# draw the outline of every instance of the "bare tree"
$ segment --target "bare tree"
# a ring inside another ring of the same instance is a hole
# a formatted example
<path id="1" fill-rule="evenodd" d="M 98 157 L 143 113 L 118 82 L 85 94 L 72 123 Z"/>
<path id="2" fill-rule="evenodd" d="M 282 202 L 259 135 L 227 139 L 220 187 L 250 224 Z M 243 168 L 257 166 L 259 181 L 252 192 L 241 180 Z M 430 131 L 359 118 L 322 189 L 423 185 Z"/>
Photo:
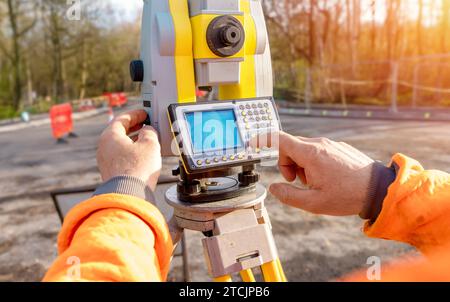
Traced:
<path id="1" fill-rule="evenodd" d="M 441 52 L 443 53 L 447 53 L 447 39 L 448 29 L 450 14 L 450 1 L 448 0 L 442 0 L 442 17 L 441 15 L 440 43 Z"/>
<path id="2" fill-rule="evenodd" d="M 371 32 L 370 36 L 371 44 L 371 48 L 373 52 L 373 55 L 375 55 L 376 51 L 377 43 L 376 45 L 377 35 L 377 25 L 376 21 L 377 7 L 376 0 L 372 0 L 370 5 L 371 11 Z"/>
<path id="3" fill-rule="evenodd" d="M 29 15 L 31 4 L 31 11 L 33 11 L 36 4 L 34 1 L 20 0 L 2 0 L 6 1 L 7 11 L 7 16 L 10 27 L 11 33 L 9 40 L 10 48 L 0 43 L 0 49 L 5 56 L 10 60 L 13 68 L 13 106 L 15 110 L 19 110 L 22 94 L 22 51 L 21 40 L 26 34 L 29 31 L 35 26 L 38 17 Z"/>
<path id="4" fill-rule="evenodd" d="M 423 55 L 423 41 L 422 36 L 423 22 L 424 8 L 424 4 L 423 0 L 418 0 L 418 10 L 419 10 L 416 27 L 417 37 L 417 50 L 419 55 Z"/>

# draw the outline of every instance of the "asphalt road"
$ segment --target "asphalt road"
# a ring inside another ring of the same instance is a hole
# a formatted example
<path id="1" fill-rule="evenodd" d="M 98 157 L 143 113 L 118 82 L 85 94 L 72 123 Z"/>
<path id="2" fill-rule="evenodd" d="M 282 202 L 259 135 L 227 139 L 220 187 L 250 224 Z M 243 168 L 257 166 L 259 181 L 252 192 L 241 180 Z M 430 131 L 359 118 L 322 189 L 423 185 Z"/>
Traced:
<path id="1" fill-rule="evenodd" d="M 50 126 L 44 126 L 0 134 L 0 281 L 39 281 L 56 255 L 56 239 L 60 226 L 59 220 L 48 193 L 52 190 L 95 184 L 101 182 L 95 163 L 96 141 L 108 122 L 108 118 L 105 114 L 76 122 L 75 129 L 80 138 L 72 139 L 68 145 L 57 145 L 51 136 Z M 282 206 L 270 196 L 266 202 L 272 219 L 276 241 L 289 279 L 299 281 L 322 281 L 331 280 L 351 271 L 365 266 L 368 256 L 380 256 L 384 263 L 404 253 L 411 252 L 411 248 L 401 244 L 366 238 L 360 231 L 362 223 L 357 217 L 343 218 L 320 217 Z M 387 162 L 395 152 L 402 152 L 419 160 L 428 168 L 450 171 L 450 123 L 376 121 L 335 119 L 331 118 L 311 118 L 282 115 L 284 130 L 292 134 L 313 137 L 320 136 L 346 142 L 360 149 L 376 159 Z M 188 237 L 188 248 L 190 257 L 193 280 L 208 280 L 203 259 L 200 240 L 202 236 L 189 232 Z M 261 168 L 263 183 L 267 185 L 272 182 L 281 180 L 276 168 Z M 170 168 L 176 163 L 176 159 L 165 159 L 163 174 L 170 174 Z M 175 261 L 171 280 L 179 280 L 179 262 Z"/>

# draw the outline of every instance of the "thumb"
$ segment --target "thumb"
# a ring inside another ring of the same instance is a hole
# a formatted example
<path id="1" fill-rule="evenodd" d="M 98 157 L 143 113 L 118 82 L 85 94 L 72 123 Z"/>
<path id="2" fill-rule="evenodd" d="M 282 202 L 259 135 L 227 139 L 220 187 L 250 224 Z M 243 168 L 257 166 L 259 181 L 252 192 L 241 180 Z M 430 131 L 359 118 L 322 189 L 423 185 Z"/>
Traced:
<path id="1" fill-rule="evenodd" d="M 314 190 L 302 189 L 290 184 L 278 183 L 270 186 L 270 192 L 278 199 L 283 203 L 290 206 L 294 207 L 316 214 L 320 214 L 321 210 L 321 206 L 320 191 Z"/>
<path id="2" fill-rule="evenodd" d="M 158 143 L 158 136 L 156 131 L 153 127 L 149 126 L 143 126 L 139 133 L 138 137 L 137 142 L 142 143 L 146 143 L 146 144 L 150 143 L 154 143 L 154 144 Z"/>

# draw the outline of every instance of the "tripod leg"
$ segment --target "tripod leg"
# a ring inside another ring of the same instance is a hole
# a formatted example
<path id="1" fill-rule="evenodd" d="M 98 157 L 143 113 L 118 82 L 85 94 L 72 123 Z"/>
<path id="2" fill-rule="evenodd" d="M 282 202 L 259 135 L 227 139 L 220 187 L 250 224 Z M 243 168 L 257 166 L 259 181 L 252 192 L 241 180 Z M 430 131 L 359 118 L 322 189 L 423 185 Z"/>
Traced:
<path id="1" fill-rule="evenodd" d="M 232 277 L 230 275 L 226 275 L 228 276 L 225 276 L 214 278 L 214 282 L 232 282 Z"/>
<path id="2" fill-rule="evenodd" d="M 281 276 L 282 282 L 287 282 L 287 278 L 286 277 L 283 269 L 281 263 L 280 259 L 279 258 L 275 261 L 277 261 L 278 270 L 279 270 Z"/>
<path id="3" fill-rule="evenodd" d="M 261 267 L 263 274 L 264 280 L 267 282 L 281 282 L 282 278 L 280 273 L 278 269 L 277 261 L 275 260 L 270 262 L 269 262 L 262 265 Z"/>
<path id="4" fill-rule="evenodd" d="M 241 277 L 243 282 L 256 282 L 255 278 L 251 269 L 247 269 L 240 272 Z"/>

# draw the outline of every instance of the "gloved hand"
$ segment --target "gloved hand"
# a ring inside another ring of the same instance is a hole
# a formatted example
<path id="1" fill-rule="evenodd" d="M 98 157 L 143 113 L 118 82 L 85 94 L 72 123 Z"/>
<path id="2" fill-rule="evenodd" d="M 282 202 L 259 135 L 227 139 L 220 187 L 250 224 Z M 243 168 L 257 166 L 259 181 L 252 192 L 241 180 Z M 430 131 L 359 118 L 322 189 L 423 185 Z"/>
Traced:
<path id="1" fill-rule="evenodd" d="M 143 110 L 135 110 L 116 117 L 103 133 L 100 139 L 97 154 L 97 159 L 98 165 L 103 181 L 107 181 L 116 176 L 125 175 L 137 177 L 145 182 L 154 191 L 156 187 L 162 166 L 161 152 L 157 134 L 153 128 L 149 126 L 141 127 L 148 114 Z M 141 130 L 136 138 L 131 138 L 127 135 L 139 130 Z"/>
<path id="2" fill-rule="evenodd" d="M 280 154 L 279 165 L 280 171 L 286 180 L 292 183 L 299 177 L 305 186 L 300 187 L 293 184 L 279 183 L 273 184 L 269 191 L 283 203 L 317 214 L 321 214 L 337 216 L 359 215 L 371 200 L 368 196 L 374 162 L 371 158 L 345 143 L 335 142 L 325 138 L 312 139 L 300 137 L 294 137 L 285 133 L 280 133 L 276 142 L 271 142 L 279 145 Z"/>

